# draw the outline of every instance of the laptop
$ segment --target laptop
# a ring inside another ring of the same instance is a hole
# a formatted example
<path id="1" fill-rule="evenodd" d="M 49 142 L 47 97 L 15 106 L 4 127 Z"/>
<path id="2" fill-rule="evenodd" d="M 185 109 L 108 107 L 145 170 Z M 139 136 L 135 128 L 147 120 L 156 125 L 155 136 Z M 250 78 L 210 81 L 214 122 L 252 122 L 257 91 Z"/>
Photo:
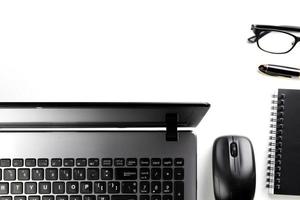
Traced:
<path id="1" fill-rule="evenodd" d="M 0 103 L 0 200 L 196 200 L 197 164 L 196 137 L 193 133 L 192 128 L 197 126 L 211 106 L 207 103 L 74 103 Z"/>

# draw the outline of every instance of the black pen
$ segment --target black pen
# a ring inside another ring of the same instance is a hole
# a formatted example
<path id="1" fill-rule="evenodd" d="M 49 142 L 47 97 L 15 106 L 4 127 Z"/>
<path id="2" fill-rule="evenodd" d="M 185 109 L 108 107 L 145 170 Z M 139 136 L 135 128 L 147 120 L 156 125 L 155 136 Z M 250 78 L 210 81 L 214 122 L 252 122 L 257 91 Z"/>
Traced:
<path id="1" fill-rule="evenodd" d="M 300 69 L 296 68 L 289 67 L 277 65 L 269 64 L 263 64 L 265 65 L 260 65 L 258 68 L 260 71 L 266 74 L 273 76 L 280 76 L 292 78 L 295 77 L 300 77 Z"/>

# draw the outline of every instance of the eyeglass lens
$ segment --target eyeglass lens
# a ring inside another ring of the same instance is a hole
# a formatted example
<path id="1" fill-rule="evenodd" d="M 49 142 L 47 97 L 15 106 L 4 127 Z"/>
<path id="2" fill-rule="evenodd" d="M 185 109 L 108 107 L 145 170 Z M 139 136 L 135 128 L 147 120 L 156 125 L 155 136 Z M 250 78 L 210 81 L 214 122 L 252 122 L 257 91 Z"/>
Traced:
<path id="1" fill-rule="evenodd" d="M 285 53 L 291 50 L 295 44 L 295 42 L 296 42 L 294 37 L 286 33 L 275 31 L 271 31 L 266 34 L 264 33 L 266 32 L 261 32 L 261 37 L 259 37 L 258 44 L 259 47 L 264 50 L 273 53 Z"/>

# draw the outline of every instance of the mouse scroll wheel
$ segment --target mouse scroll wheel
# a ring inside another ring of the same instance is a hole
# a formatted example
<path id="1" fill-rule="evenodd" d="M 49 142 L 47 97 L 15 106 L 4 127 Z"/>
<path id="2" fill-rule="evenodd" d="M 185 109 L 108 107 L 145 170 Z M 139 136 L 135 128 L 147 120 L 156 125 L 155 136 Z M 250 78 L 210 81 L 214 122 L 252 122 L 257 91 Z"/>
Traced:
<path id="1" fill-rule="evenodd" d="M 238 154 L 237 143 L 233 142 L 230 144 L 230 152 L 232 157 L 237 157 Z"/>

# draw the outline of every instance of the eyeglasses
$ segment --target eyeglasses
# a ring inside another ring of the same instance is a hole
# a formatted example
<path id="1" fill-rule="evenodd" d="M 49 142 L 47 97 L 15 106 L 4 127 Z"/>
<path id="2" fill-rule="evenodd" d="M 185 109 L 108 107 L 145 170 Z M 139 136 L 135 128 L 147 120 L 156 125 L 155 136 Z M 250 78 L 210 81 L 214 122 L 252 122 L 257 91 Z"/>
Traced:
<path id="1" fill-rule="evenodd" d="M 276 54 L 284 54 L 290 52 L 296 45 L 300 40 L 300 37 L 298 37 L 288 32 L 299 32 L 300 34 L 300 27 L 286 26 L 281 26 L 261 25 L 252 25 L 251 31 L 252 29 L 255 35 L 249 38 L 248 37 L 248 42 L 251 43 L 257 43 L 258 47 L 262 50 L 269 53 Z"/>

